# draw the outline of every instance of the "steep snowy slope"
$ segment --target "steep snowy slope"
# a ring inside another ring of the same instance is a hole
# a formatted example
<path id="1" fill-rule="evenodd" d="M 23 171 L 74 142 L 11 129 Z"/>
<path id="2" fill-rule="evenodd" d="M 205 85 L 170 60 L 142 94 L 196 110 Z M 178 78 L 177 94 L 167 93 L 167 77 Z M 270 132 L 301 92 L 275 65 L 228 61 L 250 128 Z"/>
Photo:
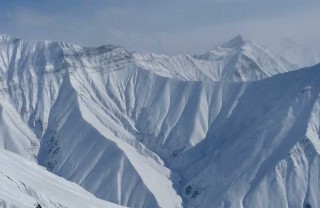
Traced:
<path id="1" fill-rule="evenodd" d="M 1 147 L 32 159 L 36 154 L 38 162 L 52 172 L 78 184 L 101 199 L 132 207 L 300 207 L 304 205 L 319 206 L 317 199 L 319 184 L 315 183 L 318 168 L 319 108 L 319 66 L 286 73 L 292 65 L 280 60 L 268 51 L 239 37 L 204 55 L 195 57 L 187 56 L 168 57 L 161 55 L 131 53 L 120 47 L 106 46 L 95 48 L 84 48 L 72 44 L 43 41 L 28 42 L 1 35 L 0 48 L 1 52 L 0 61 L 1 83 L 3 95 L 0 104 L 1 108 L 0 127 L 4 129 L 0 135 Z M 238 82 L 244 80 L 260 80 L 252 82 Z M 21 122 L 19 126 L 12 125 Z"/>
<path id="2" fill-rule="evenodd" d="M 314 196 L 319 193 L 319 183 L 315 182 L 319 174 L 319 121 L 320 65 L 316 67 L 274 77 L 261 81 L 248 84 L 245 91 L 238 100 L 237 105 L 231 109 L 226 104 L 230 101 L 224 102 L 226 107 L 222 109 L 218 118 L 211 126 L 204 140 L 194 148 L 181 154 L 171 165 L 183 174 L 186 184 L 181 191 L 187 199 L 189 207 L 206 207 L 210 206 L 217 207 L 302 207 L 307 204 L 313 207 L 319 207 L 319 198 Z"/>
<path id="3" fill-rule="evenodd" d="M 20 116 L 12 106 L 7 102 L 4 94 L 0 96 L 0 147 L 11 151 L 31 160 L 35 160 L 38 153 L 39 145 L 39 141 L 34 133 L 23 121 Z"/>
<path id="4" fill-rule="evenodd" d="M 125 205 L 139 207 L 181 207 L 181 199 L 176 193 L 169 178 L 171 172 L 165 168 L 160 158 L 137 142 L 133 136 L 113 119 L 113 115 L 104 118 L 104 123 L 101 129 L 94 116 L 92 121 L 90 112 L 99 113 L 98 109 L 91 108 L 85 109 L 87 104 L 81 101 L 84 97 L 81 91 L 76 90 L 78 75 L 82 79 L 92 75 L 100 76 L 100 74 L 132 67 L 129 53 L 122 48 L 111 46 L 96 48 L 82 48 L 76 45 L 44 41 L 34 42 L 29 42 L 11 38 L 7 36 L 2 36 L 2 44 L 3 58 L 1 63 L 3 88 L 8 96 L 4 97 L 18 113 L 27 126 L 25 134 L 32 130 L 41 142 L 40 152 L 38 156 L 38 162 L 50 170 L 68 179 L 76 182 L 101 198 Z M 84 83 L 89 91 L 92 80 Z M 4 148 L 20 153 L 13 148 L 8 145 Z M 146 170 L 150 174 L 155 177 L 146 177 Z M 21 142 L 15 146 L 25 146 Z M 10 138 L 4 139 L 10 141 L 16 141 Z M 129 141 L 136 141 L 132 146 Z M 92 96 L 96 89 L 92 89 Z"/>
<path id="5" fill-rule="evenodd" d="M 48 124 L 48 130 L 42 139 L 40 153 L 38 157 L 39 163 L 53 172 L 79 184 L 98 197 L 104 199 L 117 203 L 133 207 L 180 207 L 181 200 L 172 187 L 172 183 L 169 179 L 170 175 L 170 171 L 164 167 L 162 160 L 149 151 L 135 140 L 128 132 L 106 115 L 101 117 L 106 110 L 104 106 L 96 106 L 94 90 L 91 95 L 75 91 L 68 79 L 62 85 L 63 90 L 59 95 L 55 104 L 52 108 Z M 73 75 L 73 80 L 78 76 L 83 79 L 83 74 Z M 89 83 L 86 83 L 86 90 L 90 90 Z M 76 80 L 71 81 L 76 85 Z M 92 100 L 88 101 L 90 95 Z"/>
<path id="6" fill-rule="evenodd" d="M 267 174 L 284 161 L 289 160 L 288 156 L 303 144 L 308 143 L 306 132 L 310 119 L 313 114 L 319 121 L 319 115 L 314 110 L 318 104 L 320 74 L 319 65 L 315 67 L 277 76 L 258 82 L 237 83 L 223 82 L 214 83 L 202 82 L 185 82 L 162 77 L 143 70 L 131 70 L 108 73 L 94 79 L 97 86 L 106 86 L 106 91 L 89 90 L 96 93 L 90 101 L 90 105 L 95 105 L 94 109 L 100 109 L 104 106 L 113 106 L 105 112 L 100 111 L 99 117 L 107 117 L 107 112 L 115 116 L 118 122 L 123 122 L 121 113 L 116 106 L 123 106 L 122 114 L 129 116 L 122 125 L 126 128 L 131 130 L 136 139 L 163 158 L 169 168 L 180 174 L 181 178 L 172 178 L 176 184 L 177 191 L 185 197 L 185 207 L 206 207 L 210 206 L 253 207 L 259 205 L 263 207 L 301 207 L 304 201 L 314 206 L 318 204 L 315 198 L 306 194 L 308 189 L 318 189 L 319 185 L 310 183 L 303 189 L 297 190 L 290 185 L 291 182 L 283 182 L 287 188 L 281 191 L 282 197 L 276 198 L 265 204 L 260 204 L 253 195 L 264 191 L 266 199 L 272 198 L 272 194 L 283 184 L 279 182 L 272 191 L 265 187 L 258 189 Z M 290 173 L 283 180 L 290 180 L 299 185 L 309 180 L 306 174 L 299 173 L 296 177 Z M 307 172 L 318 168 L 319 164 L 310 162 L 310 166 L 305 167 L 294 158 L 295 168 L 304 168 Z M 318 157 L 312 149 L 306 148 L 301 156 L 312 154 Z M 89 100 L 86 92 L 82 91 L 84 100 Z M 274 178 L 270 178 L 267 182 L 271 185 Z M 88 84 L 84 84 L 81 88 L 88 89 Z M 302 200 L 292 200 L 293 197 Z"/>
<path id="7" fill-rule="evenodd" d="M 77 208 L 81 207 L 102 208 L 111 208 L 122 207 L 96 198 L 91 194 L 73 183 L 66 181 L 66 180 L 51 173 L 38 166 L 38 165 L 23 158 L 22 157 L 2 149 L 0 149 L 0 159 L 1 163 L 0 170 L 0 207 L 38 208 L 40 207 L 55 208 Z"/>
<path id="8" fill-rule="evenodd" d="M 219 82 L 215 83 L 185 82 L 161 77 L 150 72 L 134 68 L 110 73 L 104 73 L 99 76 L 90 75 L 86 76 L 76 75 L 73 82 L 75 88 L 81 96 L 81 101 L 94 110 L 108 108 L 95 114 L 98 118 L 91 124 L 96 124 L 109 118 L 125 128 L 140 142 L 163 158 L 170 169 L 181 175 L 181 179 L 173 177 L 172 180 L 177 183 L 178 192 L 184 196 L 186 201 L 185 207 L 191 206 L 207 207 L 213 204 L 218 207 L 229 204 L 234 207 L 245 206 L 254 207 L 259 202 L 247 199 L 253 193 L 264 191 L 270 194 L 275 192 L 266 189 L 249 191 L 250 183 L 254 183 L 256 187 L 260 186 L 261 178 L 279 162 L 286 159 L 283 155 L 289 154 L 304 136 L 310 114 L 315 106 L 319 92 L 319 66 L 313 68 L 273 77 L 263 81 L 248 83 L 239 83 Z M 292 203 L 291 207 L 300 206 L 302 202 L 289 200 L 285 203 L 279 202 L 285 198 L 279 198 L 264 207 L 282 207 Z M 289 187 L 282 194 L 291 193 L 290 197 L 304 197 L 301 192 Z M 106 123 L 105 127 L 113 131 L 120 128 Z M 303 198 L 308 203 L 316 205 L 319 203 L 313 199 Z M 241 154 L 240 146 L 244 148 L 243 152 L 250 153 L 251 147 L 255 155 Z M 306 169 L 317 169 L 317 162 Z M 318 185 L 310 185 L 307 189 L 317 189 Z M 302 180 L 303 174 L 293 179 L 298 181 Z M 136 141 L 126 141 L 137 147 Z M 235 175 L 228 176 L 228 172 L 232 173 L 236 170 Z M 265 199 L 273 197 L 265 194 Z M 216 163 L 223 163 L 218 168 Z M 217 157 L 226 159 L 216 160 Z"/>

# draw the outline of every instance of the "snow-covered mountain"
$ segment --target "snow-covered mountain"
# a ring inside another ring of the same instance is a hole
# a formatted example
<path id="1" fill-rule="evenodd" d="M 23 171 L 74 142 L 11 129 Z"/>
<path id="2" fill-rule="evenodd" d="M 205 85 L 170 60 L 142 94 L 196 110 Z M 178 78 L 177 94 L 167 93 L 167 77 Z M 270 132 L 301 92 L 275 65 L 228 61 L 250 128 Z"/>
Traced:
<path id="1" fill-rule="evenodd" d="M 172 187 L 171 172 L 164 166 L 163 162 L 157 155 L 146 148 L 131 134 L 130 121 L 122 112 L 121 106 L 114 102 L 113 98 L 109 98 L 110 105 L 106 106 L 107 88 L 102 81 L 109 81 L 102 75 L 119 72 L 124 74 L 129 69 L 135 70 L 130 53 L 119 47 L 109 46 L 97 48 L 82 48 L 76 45 L 44 41 L 30 42 L 16 39 L 3 35 L 0 39 L 1 54 L 0 65 L 0 71 L 2 91 L 1 103 L 6 112 L 13 108 L 19 116 L 14 124 L 19 124 L 23 121 L 20 127 L 14 127 L 0 138 L 4 148 L 14 152 L 32 158 L 35 154 L 39 163 L 51 171 L 82 186 L 100 198 L 131 207 L 181 207 L 181 199 Z M 8 119 L 7 113 L 1 113 L 4 126 L 12 126 L 12 121 Z M 86 99 L 87 95 L 93 99 L 94 103 Z M 103 105 L 101 109 L 96 108 Z M 15 116 L 14 112 L 10 118 Z"/>
<path id="2" fill-rule="evenodd" d="M 25 41 L 1 35 L 0 42 L 0 76 L 1 80 L 0 119 L 0 147 L 36 161 L 50 171 L 81 186 L 99 198 L 129 207 L 287 207 L 320 206 L 317 196 L 320 185 L 316 182 L 319 172 L 319 123 L 320 65 L 293 71 L 296 65 L 255 44 L 238 37 L 203 55 L 192 56 L 186 55 L 171 57 L 163 55 L 132 53 L 120 47 L 110 45 L 97 48 L 85 48 L 72 44 L 44 41 Z"/>
<path id="3" fill-rule="evenodd" d="M 164 55 L 135 53 L 133 54 L 135 62 L 142 68 L 149 70 L 159 75 L 189 81 L 204 81 L 208 80 L 215 81 L 225 80 L 230 81 L 249 81 L 263 79 L 279 73 L 284 73 L 299 68 L 296 63 L 292 63 L 276 54 L 249 41 L 245 41 L 241 36 L 238 36 L 228 42 L 202 55 L 197 55 L 193 56 L 187 55 L 180 55 L 171 57 Z"/>

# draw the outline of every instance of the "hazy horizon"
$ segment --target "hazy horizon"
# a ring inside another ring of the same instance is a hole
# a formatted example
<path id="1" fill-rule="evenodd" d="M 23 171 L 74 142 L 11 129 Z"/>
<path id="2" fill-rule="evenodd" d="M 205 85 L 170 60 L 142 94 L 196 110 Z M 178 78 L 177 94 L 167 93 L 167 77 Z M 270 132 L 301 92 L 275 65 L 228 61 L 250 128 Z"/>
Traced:
<path id="1" fill-rule="evenodd" d="M 106 1 L 97 0 L 88 2 L 84 0 L 77 1 L 73 0 L 67 1 L 58 0 L 53 2 L 46 0 L 39 2 L 28 0 L 9 1 L 5 0 L 0 2 L 0 33 L 27 40 L 47 40 L 69 42 L 85 46 L 97 46 L 110 44 L 122 46 L 132 51 L 144 51 L 168 54 L 172 55 L 182 53 L 198 54 L 210 50 L 219 44 L 227 41 L 238 35 L 243 36 L 245 40 L 250 40 L 262 45 L 270 45 L 285 37 L 291 39 L 303 48 L 319 52 L 320 38 L 320 2 L 316 0 L 311 0 L 307 2 L 303 2 L 296 0 L 285 0 L 280 2 L 273 0 L 263 0 L 259 1 L 249 0 L 232 0 L 222 1 L 198 0 L 200 1 L 185 0 L 167 1 L 169 0 L 153 1 L 141 0 L 131 1 L 127 0 L 121 1 L 112 0 Z"/>

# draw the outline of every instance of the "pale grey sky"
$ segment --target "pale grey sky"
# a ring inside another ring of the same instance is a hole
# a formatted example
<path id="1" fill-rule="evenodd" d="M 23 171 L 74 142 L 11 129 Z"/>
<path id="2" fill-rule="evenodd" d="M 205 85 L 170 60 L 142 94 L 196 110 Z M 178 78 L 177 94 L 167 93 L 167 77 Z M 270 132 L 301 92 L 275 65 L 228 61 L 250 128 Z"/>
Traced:
<path id="1" fill-rule="evenodd" d="M 130 50 L 147 51 L 172 54 L 183 53 L 201 53 L 209 50 L 219 43 L 224 42 L 239 34 L 246 38 L 262 44 L 269 44 L 287 36 L 304 47 L 316 50 L 320 49 L 320 0 L 314 0 L 0 0 L 0 33 L 6 34 L 24 39 L 43 40 L 53 40 L 76 43 L 85 46 L 97 46 L 107 44 L 121 45 Z"/>

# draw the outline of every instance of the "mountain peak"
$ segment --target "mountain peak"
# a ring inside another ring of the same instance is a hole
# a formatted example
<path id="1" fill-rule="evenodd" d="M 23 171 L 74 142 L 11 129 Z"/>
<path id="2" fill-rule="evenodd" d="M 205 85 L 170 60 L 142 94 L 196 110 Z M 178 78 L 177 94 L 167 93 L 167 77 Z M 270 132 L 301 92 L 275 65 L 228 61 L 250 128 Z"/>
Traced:
<path id="1" fill-rule="evenodd" d="M 238 35 L 226 43 L 222 44 L 221 46 L 225 48 L 231 48 L 240 46 L 245 42 L 242 36 L 240 35 Z"/>

